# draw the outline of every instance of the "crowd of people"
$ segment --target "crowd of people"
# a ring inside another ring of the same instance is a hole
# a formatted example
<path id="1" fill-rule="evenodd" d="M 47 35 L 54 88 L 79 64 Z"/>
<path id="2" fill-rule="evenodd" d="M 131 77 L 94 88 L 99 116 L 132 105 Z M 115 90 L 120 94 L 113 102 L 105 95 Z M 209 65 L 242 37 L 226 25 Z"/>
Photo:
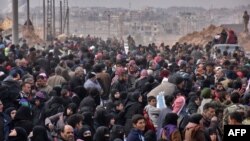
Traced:
<path id="1" fill-rule="evenodd" d="M 55 39 L 50 46 L 29 46 L 25 41 L 19 45 L 14 45 L 5 42 L 1 36 L 0 41 L 0 78 L 1 82 L 0 89 L 0 141 L 7 141 L 137 141 L 223 141 L 223 125 L 231 125 L 250 124 L 250 95 L 249 90 L 250 60 L 241 55 L 237 50 L 230 57 L 226 51 L 217 60 L 211 59 L 210 53 L 211 43 L 207 44 L 205 48 L 195 45 L 175 43 L 172 47 L 163 44 L 157 45 L 153 43 L 146 46 L 136 45 L 132 37 L 128 38 L 129 50 L 127 54 L 123 48 L 124 43 L 115 39 L 104 39 L 88 36 L 86 37 L 73 37 L 63 41 Z"/>

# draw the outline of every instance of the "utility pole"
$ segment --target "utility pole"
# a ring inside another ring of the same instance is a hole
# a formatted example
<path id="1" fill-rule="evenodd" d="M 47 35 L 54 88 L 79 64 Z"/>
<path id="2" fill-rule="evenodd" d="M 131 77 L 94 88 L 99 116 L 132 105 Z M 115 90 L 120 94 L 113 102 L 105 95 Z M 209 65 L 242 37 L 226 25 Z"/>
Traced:
<path id="1" fill-rule="evenodd" d="M 55 12 L 55 0 L 53 0 L 52 3 L 52 18 L 53 16 L 52 20 L 53 18 L 52 26 L 53 32 L 52 30 L 53 34 L 53 36 L 54 38 L 56 34 L 55 31 L 56 33 L 55 26 L 55 17 L 56 19 Z"/>
<path id="2" fill-rule="evenodd" d="M 18 33 L 18 0 L 12 0 L 12 10 L 13 14 L 12 15 L 13 19 L 12 30 L 12 44 L 17 45 L 18 43 L 19 38 Z"/>
<path id="3" fill-rule="evenodd" d="M 52 17 L 53 19 L 52 14 L 52 0 L 47 0 L 47 41 L 52 41 L 53 37 L 53 34 L 52 27 L 53 29 L 52 24 Z"/>
<path id="4" fill-rule="evenodd" d="M 31 23 L 30 22 L 30 7 L 29 0 L 27 0 L 27 20 L 26 24 L 27 22 L 27 28 L 29 32 L 29 27 Z"/>
<path id="5" fill-rule="evenodd" d="M 69 35 L 69 29 L 70 31 L 69 26 L 69 5 L 67 8 L 67 35 Z M 67 0 L 67 2 L 68 2 L 68 1 Z M 67 4 L 68 6 L 68 3 Z"/>
<path id="6" fill-rule="evenodd" d="M 124 13 L 122 13 L 119 17 L 120 33 L 120 36 L 123 40 L 123 25 L 124 27 L 123 22 L 124 18 L 123 20 L 124 16 Z"/>
<path id="7" fill-rule="evenodd" d="M 64 10 L 66 10 L 65 16 L 64 19 L 64 23 L 63 32 L 65 32 L 65 27 L 66 29 L 66 34 L 69 35 L 69 11 L 68 0 L 64 0 Z"/>
<path id="8" fill-rule="evenodd" d="M 63 15 L 62 11 L 63 13 L 62 8 L 62 1 L 60 1 L 60 34 L 64 33 L 63 32 L 63 28 L 62 30 L 63 26 Z"/>
<path id="9" fill-rule="evenodd" d="M 111 21 L 111 16 L 109 11 L 108 16 L 108 37 L 110 37 L 110 36 L 111 32 L 110 34 Z"/>
<path id="10" fill-rule="evenodd" d="M 46 4 L 45 0 L 43 0 L 43 38 L 45 42 L 46 38 L 46 9 L 45 6 L 46 8 L 45 2 Z"/>

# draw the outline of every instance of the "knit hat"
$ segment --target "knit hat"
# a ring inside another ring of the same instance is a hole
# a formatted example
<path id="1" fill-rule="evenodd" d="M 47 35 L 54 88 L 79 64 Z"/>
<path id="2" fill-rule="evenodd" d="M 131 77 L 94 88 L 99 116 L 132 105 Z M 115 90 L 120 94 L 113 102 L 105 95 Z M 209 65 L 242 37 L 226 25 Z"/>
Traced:
<path id="1" fill-rule="evenodd" d="M 36 91 L 35 98 L 36 98 L 44 100 L 46 99 L 46 97 L 44 93 L 40 91 L 38 91 L 37 93 Z"/>
<path id="2" fill-rule="evenodd" d="M 211 98 L 211 89 L 209 88 L 203 88 L 201 92 L 201 96 L 204 98 Z"/>
<path id="3" fill-rule="evenodd" d="M 199 124 L 201 119 L 202 119 L 202 115 L 200 114 L 194 114 L 190 116 L 189 121 L 189 122 Z"/>

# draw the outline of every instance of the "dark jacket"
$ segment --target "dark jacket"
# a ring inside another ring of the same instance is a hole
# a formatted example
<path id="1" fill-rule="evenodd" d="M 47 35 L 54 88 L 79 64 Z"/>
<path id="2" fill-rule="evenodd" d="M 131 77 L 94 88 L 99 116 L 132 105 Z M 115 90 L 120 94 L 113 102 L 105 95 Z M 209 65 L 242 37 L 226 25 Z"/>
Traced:
<path id="1" fill-rule="evenodd" d="M 141 103 L 139 102 L 138 101 L 139 95 L 135 93 L 133 94 L 131 94 L 128 99 L 129 99 L 127 103 L 125 103 L 125 113 L 124 117 L 126 121 L 125 122 L 125 133 L 128 134 L 132 127 L 132 116 L 136 114 L 140 114 L 143 115 L 143 107 Z"/>
<path id="2" fill-rule="evenodd" d="M 10 130 L 9 126 L 11 122 L 11 119 L 6 114 L 2 113 L 0 113 L 0 140 L 2 141 L 6 141 L 8 137 Z"/>
<path id="3" fill-rule="evenodd" d="M 127 140 L 128 141 L 144 141 L 144 136 L 142 132 L 140 130 L 136 129 L 133 128 L 133 130 L 132 128 L 128 135 Z"/>

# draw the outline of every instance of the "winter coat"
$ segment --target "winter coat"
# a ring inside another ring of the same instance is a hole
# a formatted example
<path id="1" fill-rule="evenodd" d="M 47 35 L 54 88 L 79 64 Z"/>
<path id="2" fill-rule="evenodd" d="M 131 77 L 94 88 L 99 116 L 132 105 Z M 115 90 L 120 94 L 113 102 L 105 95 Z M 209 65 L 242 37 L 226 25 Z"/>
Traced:
<path id="1" fill-rule="evenodd" d="M 146 141 L 144 140 L 144 136 L 143 133 L 138 129 L 133 129 L 135 128 L 131 129 L 131 130 L 128 135 L 127 140 L 128 141 Z"/>
<path id="2" fill-rule="evenodd" d="M 0 113 L 0 130 L 1 128 L 0 132 L 1 130 L 0 136 L 0 140 L 6 141 L 8 137 L 10 130 L 9 124 L 11 123 L 11 119 L 5 114 L 4 113 Z"/>

